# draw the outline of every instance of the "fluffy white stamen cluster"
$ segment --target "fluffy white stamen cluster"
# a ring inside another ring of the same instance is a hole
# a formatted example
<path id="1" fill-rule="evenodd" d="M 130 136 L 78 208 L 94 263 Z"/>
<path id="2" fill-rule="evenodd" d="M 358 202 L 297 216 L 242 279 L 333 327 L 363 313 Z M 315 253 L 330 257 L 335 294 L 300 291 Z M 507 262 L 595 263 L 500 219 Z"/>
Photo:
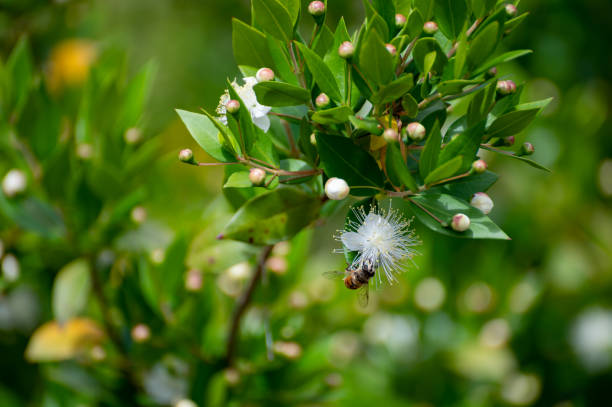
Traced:
<path id="1" fill-rule="evenodd" d="M 413 248 L 421 244 L 414 231 L 410 227 L 411 221 L 404 218 L 402 214 L 391 209 L 371 208 L 368 213 L 363 207 L 353 209 L 356 220 L 350 220 L 336 238 L 342 242 L 345 251 L 354 251 L 358 252 L 350 267 L 354 269 L 360 267 L 366 262 L 374 264 L 377 271 L 382 271 L 390 284 L 397 281 L 396 274 L 405 271 L 407 265 L 406 260 L 412 261 L 413 257 L 419 253 Z M 382 281 L 381 273 L 377 272 L 378 283 Z"/>
<path id="2" fill-rule="evenodd" d="M 244 77 L 244 86 L 240 86 L 236 81 L 232 81 L 232 86 L 250 113 L 254 124 L 266 133 L 270 127 L 270 120 L 267 114 L 271 111 L 271 107 L 265 106 L 258 103 L 253 87 L 259 82 L 255 77 Z M 226 91 L 221 97 L 216 111 L 219 116 L 220 121 L 227 125 L 227 115 L 226 105 L 230 98 L 229 93 Z"/>

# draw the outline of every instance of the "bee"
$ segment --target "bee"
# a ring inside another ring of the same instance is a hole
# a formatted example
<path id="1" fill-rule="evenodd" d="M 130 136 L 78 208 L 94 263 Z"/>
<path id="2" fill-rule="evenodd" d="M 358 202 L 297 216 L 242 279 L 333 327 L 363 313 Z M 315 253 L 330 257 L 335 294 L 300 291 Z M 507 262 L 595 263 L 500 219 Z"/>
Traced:
<path id="1" fill-rule="evenodd" d="M 328 278 L 333 279 L 343 279 L 345 286 L 351 290 L 358 290 L 358 299 L 360 306 L 366 307 L 369 301 L 369 282 L 375 275 L 375 265 L 369 261 L 365 261 L 360 267 L 356 268 L 347 267 L 345 271 L 330 271 L 323 274 Z"/>

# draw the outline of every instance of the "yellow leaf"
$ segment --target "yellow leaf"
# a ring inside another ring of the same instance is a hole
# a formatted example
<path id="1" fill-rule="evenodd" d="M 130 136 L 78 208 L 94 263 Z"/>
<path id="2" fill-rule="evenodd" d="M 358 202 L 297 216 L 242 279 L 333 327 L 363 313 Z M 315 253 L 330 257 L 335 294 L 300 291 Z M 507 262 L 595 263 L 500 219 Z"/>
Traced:
<path id="1" fill-rule="evenodd" d="M 46 323 L 41 326 L 34 332 L 26 349 L 25 354 L 26 359 L 32 362 L 44 362 L 65 360 L 73 358 L 88 349 L 95 344 L 99 343 L 103 337 L 104 333 L 100 326 L 94 321 L 86 318 L 75 318 L 61 324 L 56 321 L 51 321 Z"/>

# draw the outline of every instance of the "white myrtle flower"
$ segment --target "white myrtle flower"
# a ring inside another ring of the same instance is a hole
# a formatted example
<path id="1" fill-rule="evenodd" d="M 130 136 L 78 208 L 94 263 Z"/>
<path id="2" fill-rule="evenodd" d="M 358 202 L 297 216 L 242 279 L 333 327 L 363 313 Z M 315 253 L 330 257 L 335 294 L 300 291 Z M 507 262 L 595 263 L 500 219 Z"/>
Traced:
<path id="1" fill-rule="evenodd" d="M 340 231 L 337 239 L 341 241 L 344 247 L 341 251 L 353 251 L 358 252 L 350 267 L 354 269 L 359 268 L 366 262 L 374 265 L 375 269 L 381 270 L 390 284 L 397 281 L 396 274 L 405 271 L 407 259 L 411 261 L 413 257 L 419 253 L 413 248 L 421 244 L 414 231 L 410 227 L 411 221 L 404 218 L 402 214 L 389 208 L 388 210 L 371 207 L 368 213 L 363 207 L 353 209 L 356 220 L 349 220 L 344 230 Z M 378 283 L 382 282 L 381 273 L 378 273 Z"/>
<path id="2" fill-rule="evenodd" d="M 267 114 L 271 111 L 271 107 L 262 105 L 258 103 L 253 87 L 259 82 L 255 77 L 244 77 L 244 85 L 240 86 L 236 81 L 232 81 L 232 86 L 250 113 L 254 124 L 266 133 L 270 127 L 270 120 Z M 227 115 L 226 105 L 230 98 L 228 91 L 227 91 L 221 96 L 219 104 L 216 110 L 220 121 L 227 125 Z"/>

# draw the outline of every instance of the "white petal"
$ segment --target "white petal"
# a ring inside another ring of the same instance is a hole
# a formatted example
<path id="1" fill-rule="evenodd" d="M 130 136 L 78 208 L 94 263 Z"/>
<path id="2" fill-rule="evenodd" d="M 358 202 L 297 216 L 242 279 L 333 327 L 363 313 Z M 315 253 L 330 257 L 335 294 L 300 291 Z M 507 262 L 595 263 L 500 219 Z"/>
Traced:
<path id="1" fill-rule="evenodd" d="M 261 117 L 257 117 L 253 118 L 253 123 L 258 127 L 265 132 L 269 131 L 270 125 L 270 120 L 268 116 L 263 116 Z"/>
<path id="2" fill-rule="evenodd" d="M 364 241 L 363 237 L 359 234 L 355 232 L 344 232 L 341 237 L 341 241 L 346 248 L 351 251 L 359 251 L 363 249 Z"/>

